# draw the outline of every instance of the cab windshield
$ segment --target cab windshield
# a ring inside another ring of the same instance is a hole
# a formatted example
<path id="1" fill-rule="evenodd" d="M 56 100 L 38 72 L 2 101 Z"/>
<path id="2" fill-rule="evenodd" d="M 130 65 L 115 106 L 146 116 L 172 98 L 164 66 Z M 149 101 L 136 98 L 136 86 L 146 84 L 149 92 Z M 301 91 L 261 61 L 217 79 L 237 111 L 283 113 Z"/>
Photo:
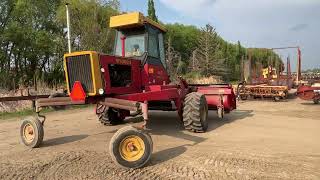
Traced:
<path id="1" fill-rule="evenodd" d="M 135 57 L 142 56 L 145 51 L 145 36 L 142 32 L 142 34 L 124 34 L 120 32 L 119 32 L 117 36 L 116 50 L 115 55 L 120 56 L 122 56 L 122 46 L 121 37 L 124 37 L 125 35 L 125 57 Z"/>

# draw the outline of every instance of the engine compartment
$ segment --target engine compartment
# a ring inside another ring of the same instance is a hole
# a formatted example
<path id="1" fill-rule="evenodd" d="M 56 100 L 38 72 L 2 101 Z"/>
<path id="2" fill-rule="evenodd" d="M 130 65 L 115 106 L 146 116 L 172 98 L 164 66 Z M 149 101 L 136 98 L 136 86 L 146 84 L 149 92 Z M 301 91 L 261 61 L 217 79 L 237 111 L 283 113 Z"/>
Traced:
<path id="1" fill-rule="evenodd" d="M 132 82 L 131 73 L 131 66 L 127 65 L 111 64 L 108 65 L 111 87 L 128 87 L 130 86 Z"/>

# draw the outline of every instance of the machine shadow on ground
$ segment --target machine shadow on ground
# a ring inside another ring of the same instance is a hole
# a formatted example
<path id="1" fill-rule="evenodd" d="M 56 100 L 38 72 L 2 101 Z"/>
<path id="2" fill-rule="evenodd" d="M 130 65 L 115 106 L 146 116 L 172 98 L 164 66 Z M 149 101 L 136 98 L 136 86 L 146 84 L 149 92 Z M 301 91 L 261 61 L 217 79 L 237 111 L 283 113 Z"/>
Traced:
<path id="1" fill-rule="evenodd" d="M 185 140 L 192 142 L 187 144 L 186 144 L 168 148 L 154 153 L 153 157 L 154 157 L 151 161 L 151 165 L 153 165 L 164 162 L 179 156 L 187 151 L 187 147 L 194 146 L 207 140 L 209 138 L 205 138 L 203 133 L 194 133 L 186 131 L 183 126 L 183 123 L 180 121 L 176 112 L 151 111 L 149 115 L 149 121 L 147 126 L 148 132 L 152 135 L 164 135 Z M 243 119 L 247 117 L 253 117 L 252 110 L 236 110 L 230 113 L 232 114 L 227 114 L 223 119 L 219 119 L 215 111 L 209 111 L 209 119 L 208 117 L 209 125 L 206 134 L 226 124 L 234 122 L 234 121 Z M 143 120 L 140 116 L 135 118 L 126 120 L 132 123 L 137 123 Z M 160 156 L 162 158 L 156 158 Z"/>
<path id="2" fill-rule="evenodd" d="M 320 104 L 316 104 L 312 101 L 310 101 L 308 102 L 299 103 L 302 105 L 311 106 L 319 106 L 320 108 Z"/>
<path id="3" fill-rule="evenodd" d="M 209 111 L 209 124 L 208 131 L 212 131 L 226 124 L 232 123 L 232 122 L 243 119 L 248 117 L 252 117 L 253 115 L 253 110 L 235 110 L 230 113 L 231 114 L 226 114 L 223 119 L 219 119 L 215 111 Z"/>
<path id="4" fill-rule="evenodd" d="M 83 134 L 81 135 L 77 135 L 65 136 L 51 139 L 45 140 L 44 140 L 42 145 L 40 146 L 43 147 L 47 147 L 54 146 L 58 145 L 65 144 L 77 141 L 79 141 L 88 137 L 90 135 Z"/>

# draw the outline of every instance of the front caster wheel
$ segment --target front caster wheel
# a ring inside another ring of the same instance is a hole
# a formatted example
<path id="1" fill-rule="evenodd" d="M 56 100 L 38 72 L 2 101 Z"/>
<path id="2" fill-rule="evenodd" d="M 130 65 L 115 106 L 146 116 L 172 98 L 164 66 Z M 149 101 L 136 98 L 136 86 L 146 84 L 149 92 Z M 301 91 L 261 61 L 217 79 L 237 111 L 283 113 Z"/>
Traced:
<path id="1" fill-rule="evenodd" d="M 120 129 L 115 133 L 110 142 L 109 148 L 110 154 L 114 162 L 118 165 L 123 168 L 139 168 L 145 165 L 149 160 L 151 156 L 153 149 L 153 143 L 150 135 L 146 134 L 146 133 L 131 126 L 127 126 Z"/>
<path id="2" fill-rule="evenodd" d="M 43 140 L 44 134 L 43 126 L 39 119 L 35 118 L 28 118 L 23 121 L 20 128 L 20 134 L 22 142 L 27 146 L 33 148 L 39 147 Z"/>

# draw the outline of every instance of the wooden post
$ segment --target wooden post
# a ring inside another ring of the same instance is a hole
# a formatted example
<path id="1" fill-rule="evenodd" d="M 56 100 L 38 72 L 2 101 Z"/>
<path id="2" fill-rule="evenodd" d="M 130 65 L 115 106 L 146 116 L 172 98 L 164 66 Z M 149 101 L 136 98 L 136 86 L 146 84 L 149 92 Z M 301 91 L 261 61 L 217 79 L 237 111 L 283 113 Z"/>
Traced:
<path id="1" fill-rule="evenodd" d="M 249 50 L 249 55 L 248 70 L 248 74 L 249 72 L 248 77 L 248 81 L 251 85 L 252 81 L 251 80 L 252 78 L 251 79 L 252 69 L 251 64 L 252 66 L 251 62 L 252 64 L 252 50 Z"/>
<path id="2" fill-rule="evenodd" d="M 297 82 L 298 84 L 301 79 L 301 51 L 299 47 L 298 48 L 297 52 L 298 50 L 298 57 L 297 72 Z"/>

